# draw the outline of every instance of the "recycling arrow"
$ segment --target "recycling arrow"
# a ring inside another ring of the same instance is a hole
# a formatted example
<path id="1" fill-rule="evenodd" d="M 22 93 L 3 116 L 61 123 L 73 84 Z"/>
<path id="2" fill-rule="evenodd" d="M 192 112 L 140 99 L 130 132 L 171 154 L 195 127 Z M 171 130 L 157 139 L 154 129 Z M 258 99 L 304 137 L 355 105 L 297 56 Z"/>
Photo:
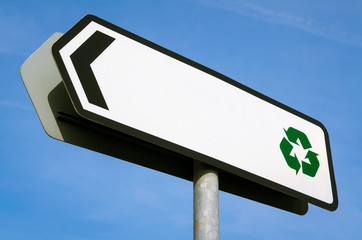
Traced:
<path id="1" fill-rule="evenodd" d="M 289 141 L 295 144 L 299 145 L 297 142 L 298 138 L 299 139 L 301 144 L 304 149 L 308 149 L 312 147 L 306 135 L 302 132 L 294 128 L 290 127 L 289 126 L 288 130 L 284 130 L 287 136 Z"/>
<path id="2" fill-rule="evenodd" d="M 293 148 L 292 144 L 285 138 L 283 138 L 281 144 L 280 142 L 280 147 L 282 151 L 284 157 L 289 167 L 295 170 L 297 175 L 299 171 L 301 167 L 301 166 L 298 159 L 296 155 L 292 156 L 289 154 L 292 152 Z"/>
<path id="3" fill-rule="evenodd" d="M 319 162 L 317 156 L 318 154 L 314 152 L 310 151 L 309 150 L 305 158 L 308 159 L 309 159 L 310 163 L 308 163 L 304 161 L 302 161 L 302 165 L 303 173 L 309 176 L 314 177 L 316 174 L 319 168 L 320 163 Z"/>
<path id="4" fill-rule="evenodd" d="M 300 143 L 304 150 L 312 148 L 308 138 L 304 133 L 292 127 L 289 127 L 288 130 L 283 129 L 287 137 L 288 138 L 283 138 L 280 144 L 280 148 L 284 157 L 285 161 L 287 162 L 288 166 L 296 171 L 297 175 L 301 167 L 303 174 L 307 175 L 314 178 L 319 168 L 320 164 L 317 158 L 318 154 L 310 150 L 309 149 L 304 159 L 309 159 L 309 163 L 305 161 L 300 162 L 296 155 L 292 156 L 291 153 L 293 149 L 293 145 L 291 143 L 298 145 L 298 138 Z"/>

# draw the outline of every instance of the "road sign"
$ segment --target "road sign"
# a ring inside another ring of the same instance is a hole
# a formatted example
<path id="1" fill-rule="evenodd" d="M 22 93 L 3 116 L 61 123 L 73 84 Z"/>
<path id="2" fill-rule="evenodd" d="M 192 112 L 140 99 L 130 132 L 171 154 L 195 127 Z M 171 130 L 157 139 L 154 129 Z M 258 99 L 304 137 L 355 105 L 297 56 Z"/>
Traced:
<path id="1" fill-rule="evenodd" d="M 337 197 L 328 134 L 324 126 L 318 121 L 307 116 L 214 71 L 92 15 L 88 15 L 81 20 L 53 45 L 53 54 L 68 92 L 76 110 L 82 117 L 131 136 L 183 155 L 212 165 L 226 171 L 330 210 L 337 209 Z M 306 152 L 298 158 L 291 145 L 301 146 Z M 298 174 L 300 165 L 304 174 Z"/>
<path id="2" fill-rule="evenodd" d="M 186 180 L 193 181 L 193 165 L 196 160 L 155 145 L 130 136 L 84 119 L 76 113 L 65 87 L 51 52 L 52 45 L 64 34 L 59 33 L 55 33 L 35 52 L 27 59 L 21 67 L 20 72 L 25 86 L 34 106 L 45 131 L 52 138 L 85 148 L 152 169 L 172 175 Z M 308 203 L 304 201 L 272 189 L 265 186 L 219 169 L 219 190 L 288 211 L 301 215 L 306 214 L 308 207 Z"/>

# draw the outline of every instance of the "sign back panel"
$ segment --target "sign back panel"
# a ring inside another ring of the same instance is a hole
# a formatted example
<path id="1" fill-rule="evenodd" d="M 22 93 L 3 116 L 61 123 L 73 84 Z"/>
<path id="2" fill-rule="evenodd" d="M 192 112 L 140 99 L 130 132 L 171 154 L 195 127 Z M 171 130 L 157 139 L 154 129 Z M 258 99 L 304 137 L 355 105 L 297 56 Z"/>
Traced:
<path id="1" fill-rule="evenodd" d="M 335 210 L 338 204 L 328 134 L 325 128 L 320 122 L 263 95 L 227 77 L 94 16 L 88 14 L 53 45 L 53 54 L 71 99 L 77 112 L 85 118 L 131 136 L 194 159 L 210 164 L 218 168 L 327 209 Z"/>

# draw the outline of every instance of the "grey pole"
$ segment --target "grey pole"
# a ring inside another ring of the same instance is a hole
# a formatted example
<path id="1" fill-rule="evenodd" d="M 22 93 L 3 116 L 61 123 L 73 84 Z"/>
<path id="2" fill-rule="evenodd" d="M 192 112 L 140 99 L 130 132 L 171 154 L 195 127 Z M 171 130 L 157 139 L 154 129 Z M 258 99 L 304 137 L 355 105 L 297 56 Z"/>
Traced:
<path id="1" fill-rule="evenodd" d="M 194 214 L 193 212 L 194 220 L 194 240 L 219 240 L 219 194 L 218 171 L 214 168 L 208 165 L 201 163 L 197 161 L 194 161 L 194 170 L 193 174 L 194 190 L 194 204 Z"/>

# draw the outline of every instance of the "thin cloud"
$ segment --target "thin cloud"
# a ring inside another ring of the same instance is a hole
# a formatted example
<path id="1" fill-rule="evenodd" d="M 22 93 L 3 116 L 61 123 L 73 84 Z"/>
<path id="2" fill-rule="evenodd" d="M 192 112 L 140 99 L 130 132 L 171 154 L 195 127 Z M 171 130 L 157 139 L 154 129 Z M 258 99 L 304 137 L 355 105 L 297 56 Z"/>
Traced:
<path id="1" fill-rule="evenodd" d="M 212 7 L 235 12 L 241 15 L 263 21 L 287 26 L 303 30 L 311 34 L 326 38 L 337 42 L 354 46 L 362 47 L 362 34 L 357 33 L 354 31 L 349 30 L 348 22 L 336 26 L 336 21 L 327 21 L 329 16 L 323 16 L 323 21 L 321 16 L 311 16 L 306 9 L 305 14 L 297 13 L 291 9 L 284 9 L 289 7 L 284 4 L 283 6 L 284 10 L 280 10 L 276 4 L 277 7 L 272 7 L 269 5 L 248 0 L 243 1 L 241 0 L 199 0 L 203 4 Z M 357 25 L 356 21 L 350 21 Z"/>
<path id="2" fill-rule="evenodd" d="M 4 100 L 0 100 L 0 107 L 13 108 L 15 108 L 23 110 L 32 110 L 32 108 L 27 105 L 15 102 Z"/>
<path id="3" fill-rule="evenodd" d="M 35 25 L 33 20 L 24 18 L 22 14 L 14 12 L 10 13 L 6 12 L 4 9 L 0 8 L 0 53 L 10 53 L 14 54 L 23 55 L 26 53 L 23 49 L 25 49 L 24 46 L 25 45 L 33 39 L 36 38 L 37 33 Z"/>

